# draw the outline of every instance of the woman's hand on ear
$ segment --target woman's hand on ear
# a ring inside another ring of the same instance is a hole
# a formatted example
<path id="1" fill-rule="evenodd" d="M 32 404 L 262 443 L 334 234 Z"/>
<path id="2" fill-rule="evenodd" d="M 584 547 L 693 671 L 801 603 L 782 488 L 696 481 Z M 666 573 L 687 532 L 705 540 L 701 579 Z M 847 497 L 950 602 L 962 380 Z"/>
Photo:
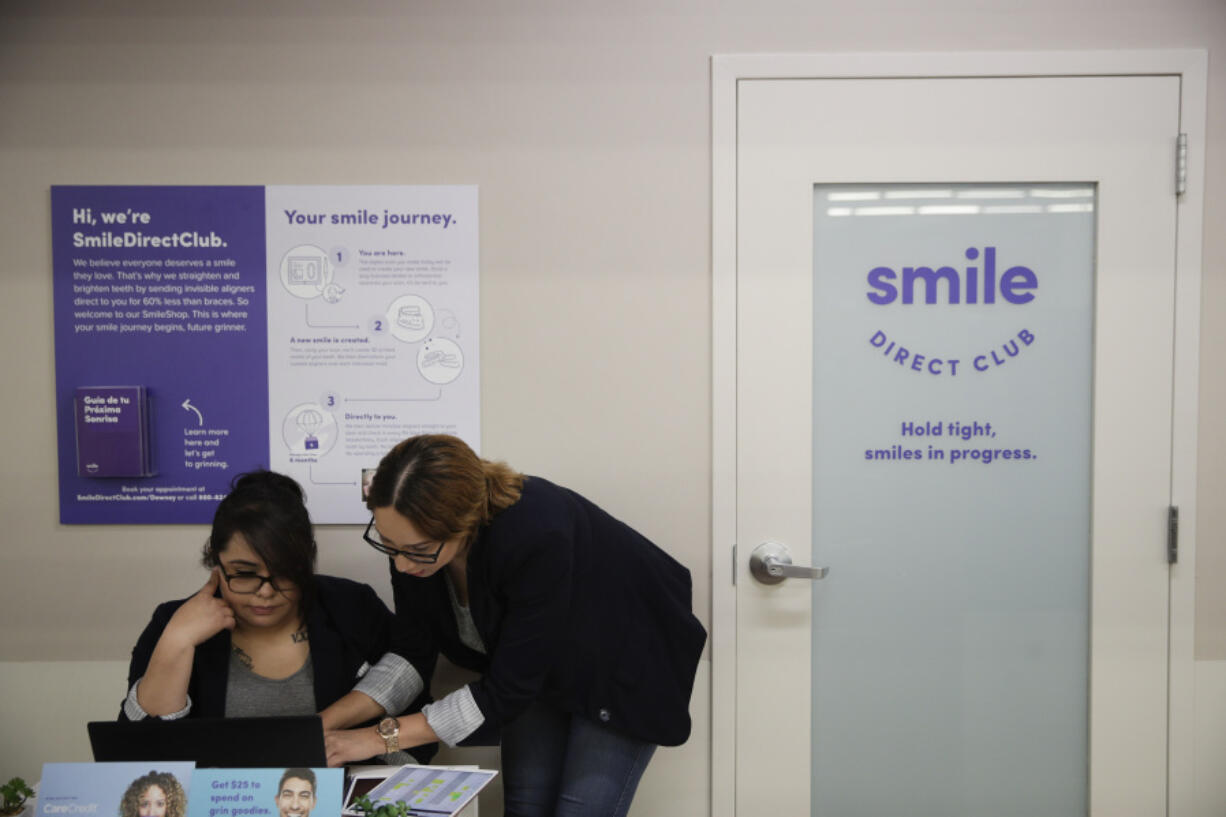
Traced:
<path id="1" fill-rule="evenodd" d="M 216 595 L 222 579 L 220 567 L 214 567 L 202 588 L 182 605 L 172 616 L 162 637 L 174 639 L 183 647 L 193 648 L 225 629 L 233 630 L 237 624 L 232 607 Z"/>
<path id="2" fill-rule="evenodd" d="M 215 567 L 203 587 L 175 611 L 158 640 L 137 690 L 137 703 L 147 714 L 160 716 L 178 712 L 188 705 L 187 691 L 194 660 L 194 651 L 198 645 L 224 629 L 233 629 L 236 624 L 234 612 L 224 600 L 215 596 L 222 580 L 220 569 Z"/>

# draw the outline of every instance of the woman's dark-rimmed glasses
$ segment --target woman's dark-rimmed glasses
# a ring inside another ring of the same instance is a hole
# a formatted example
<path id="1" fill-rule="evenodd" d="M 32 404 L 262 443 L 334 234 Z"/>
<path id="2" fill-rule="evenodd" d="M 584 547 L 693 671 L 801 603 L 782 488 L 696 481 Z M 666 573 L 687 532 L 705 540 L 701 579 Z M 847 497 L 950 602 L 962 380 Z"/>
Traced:
<path id="1" fill-rule="evenodd" d="M 221 572 L 230 590 L 237 594 L 256 594 L 261 590 L 263 585 L 267 582 L 275 592 L 283 592 L 277 583 L 275 578 L 271 576 L 264 576 L 253 573 L 243 573 L 229 574 L 225 572 L 223 567 Z"/>
<path id="2" fill-rule="evenodd" d="M 436 563 L 446 543 L 445 540 L 438 543 L 438 547 L 432 552 L 428 551 L 396 548 L 387 545 L 372 535 L 375 520 L 373 516 L 363 535 L 364 541 L 379 552 L 392 557 L 402 556 L 410 561 L 423 564 L 431 564 Z M 408 545 L 409 548 L 420 548 L 432 544 L 431 540 Z"/>

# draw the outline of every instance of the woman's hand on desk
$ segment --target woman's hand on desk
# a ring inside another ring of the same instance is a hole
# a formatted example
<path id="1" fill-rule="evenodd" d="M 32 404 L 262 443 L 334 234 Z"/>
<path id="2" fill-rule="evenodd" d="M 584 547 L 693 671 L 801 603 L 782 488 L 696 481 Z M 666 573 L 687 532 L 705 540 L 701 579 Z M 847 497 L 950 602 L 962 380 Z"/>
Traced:
<path id="1" fill-rule="evenodd" d="M 221 581 L 221 569 L 215 566 L 203 587 L 173 614 L 161 639 L 170 638 L 184 648 L 194 648 L 224 629 L 233 630 L 236 625 L 235 615 L 231 607 L 221 598 L 216 595 Z"/>
<path id="2" fill-rule="evenodd" d="M 327 763 L 328 767 L 337 767 L 348 763 L 367 759 L 387 751 L 384 742 L 373 726 L 355 729 L 329 731 L 325 733 L 325 740 Z"/>

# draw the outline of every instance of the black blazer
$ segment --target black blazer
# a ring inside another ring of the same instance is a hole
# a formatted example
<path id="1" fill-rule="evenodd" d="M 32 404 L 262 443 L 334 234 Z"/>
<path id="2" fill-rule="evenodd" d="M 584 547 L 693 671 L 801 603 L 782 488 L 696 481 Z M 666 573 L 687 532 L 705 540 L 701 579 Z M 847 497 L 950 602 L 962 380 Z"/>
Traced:
<path id="1" fill-rule="evenodd" d="M 469 609 L 487 651 L 486 656 L 461 645 L 442 570 L 422 579 L 391 571 L 396 610 L 403 626 L 394 648 L 429 679 L 440 651 L 455 663 L 484 675 L 469 688 L 485 721 L 462 745 L 496 744 L 500 726 L 513 720 L 537 699 L 634 738 L 661 745 L 683 744 L 690 734 L 689 700 L 706 632 L 692 613 L 690 571 L 641 535 L 574 492 L 536 477 L 526 477 L 521 499 L 479 530 L 468 556 Z"/>
<path id="2" fill-rule="evenodd" d="M 364 666 L 375 664 L 389 649 L 395 622 L 391 613 L 369 585 L 342 578 L 317 575 L 315 601 L 308 615 L 307 628 L 313 669 L 316 711 L 321 711 L 352 690 Z M 230 630 L 223 630 L 196 647 L 188 688 L 193 707 L 186 717 L 224 717 L 231 645 Z M 173 614 L 187 599 L 160 604 L 133 649 L 128 676 L 128 689 L 144 675 L 156 644 Z M 429 744 L 409 751 L 421 762 L 429 762 L 438 744 Z M 423 693 L 406 712 L 418 712 L 429 699 Z M 119 720 L 128 720 L 121 703 Z"/>

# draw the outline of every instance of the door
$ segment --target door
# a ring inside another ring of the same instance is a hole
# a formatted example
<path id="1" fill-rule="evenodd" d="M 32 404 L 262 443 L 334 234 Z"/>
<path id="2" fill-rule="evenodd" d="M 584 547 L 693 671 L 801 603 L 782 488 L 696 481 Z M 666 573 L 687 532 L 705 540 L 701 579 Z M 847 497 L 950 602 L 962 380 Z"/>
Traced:
<path id="1" fill-rule="evenodd" d="M 1180 117 L 1178 76 L 950 77 L 939 78 L 751 79 L 737 83 L 735 165 L 735 464 L 735 799 L 737 815 L 1152 815 L 1166 812 L 1169 573 L 1165 545 L 1170 500 L 1176 222 L 1173 166 Z M 753 576 L 754 551 L 777 557 L 755 566 L 785 573 L 783 551 L 799 566 L 827 568 L 824 578 Z"/>

